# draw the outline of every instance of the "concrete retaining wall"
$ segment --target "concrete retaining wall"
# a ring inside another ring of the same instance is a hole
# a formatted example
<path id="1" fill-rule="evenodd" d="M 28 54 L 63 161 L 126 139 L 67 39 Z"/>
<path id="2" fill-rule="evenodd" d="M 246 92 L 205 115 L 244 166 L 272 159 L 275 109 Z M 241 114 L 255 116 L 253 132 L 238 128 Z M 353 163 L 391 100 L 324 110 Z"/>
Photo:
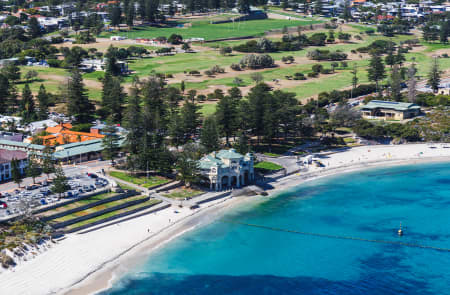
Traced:
<path id="1" fill-rule="evenodd" d="M 224 193 L 213 196 L 210 198 L 205 199 L 198 202 L 196 203 L 199 205 L 203 203 L 205 203 L 219 199 L 227 196 L 230 195 L 231 192 L 227 191 L 228 192 L 222 192 Z"/>

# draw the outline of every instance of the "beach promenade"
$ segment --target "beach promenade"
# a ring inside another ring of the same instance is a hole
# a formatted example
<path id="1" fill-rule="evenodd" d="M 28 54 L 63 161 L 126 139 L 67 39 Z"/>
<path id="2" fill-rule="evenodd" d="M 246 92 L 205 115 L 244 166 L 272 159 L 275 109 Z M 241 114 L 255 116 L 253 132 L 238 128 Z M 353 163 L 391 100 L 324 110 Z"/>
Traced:
<path id="1" fill-rule="evenodd" d="M 11 270 L 3 270 L 0 274 L 0 294 L 72 294 L 89 294 L 109 286 L 109 281 L 135 263 L 139 263 L 149 252 L 183 233 L 200 225 L 213 221 L 230 208 L 244 201 L 250 202 L 267 198 L 259 196 L 255 198 L 235 197 L 227 197 L 202 204 L 198 209 L 180 208 L 169 208 L 153 214 L 146 215 L 84 234 L 68 234 L 67 238 L 53 245 L 50 249 L 28 261 L 22 263 Z M 319 177 L 379 166 L 421 163 L 431 161 L 450 161 L 450 145 L 440 144 L 407 144 L 409 145 L 365 146 L 343 150 L 330 151 L 316 154 L 315 158 L 320 160 L 324 167 L 310 166 L 306 172 L 294 173 L 288 176 L 279 178 L 271 183 L 274 189 L 268 192 L 272 196 L 281 191 Z"/>

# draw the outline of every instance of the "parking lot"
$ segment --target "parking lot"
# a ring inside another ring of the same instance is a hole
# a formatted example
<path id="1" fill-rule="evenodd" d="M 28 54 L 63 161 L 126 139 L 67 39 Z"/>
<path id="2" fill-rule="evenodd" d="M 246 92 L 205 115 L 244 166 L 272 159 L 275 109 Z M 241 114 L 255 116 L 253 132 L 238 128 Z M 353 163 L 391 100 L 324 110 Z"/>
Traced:
<path id="1" fill-rule="evenodd" d="M 71 190 L 69 190 L 60 196 L 64 199 L 60 199 L 58 194 L 51 193 L 51 182 L 44 181 L 39 184 L 30 185 L 24 188 L 15 190 L 9 193 L 3 192 L 0 198 L 0 202 L 6 203 L 6 208 L 0 209 L 0 218 L 12 215 L 23 213 L 27 210 L 56 203 L 60 201 L 75 198 L 103 189 L 109 185 L 108 180 L 92 173 L 81 173 L 66 177 Z"/>

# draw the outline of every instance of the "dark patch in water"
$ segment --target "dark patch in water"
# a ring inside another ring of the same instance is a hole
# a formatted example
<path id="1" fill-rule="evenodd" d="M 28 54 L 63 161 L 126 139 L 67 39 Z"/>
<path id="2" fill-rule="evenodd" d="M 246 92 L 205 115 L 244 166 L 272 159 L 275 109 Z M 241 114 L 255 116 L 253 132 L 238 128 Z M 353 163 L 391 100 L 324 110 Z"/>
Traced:
<path id="1" fill-rule="evenodd" d="M 121 281 L 121 286 L 101 293 L 101 295 L 139 295 L 143 294 L 162 295 L 182 294 L 187 295 L 207 294 L 220 295 L 224 294 L 231 295 L 286 295 L 297 294 L 320 295 L 324 294 L 367 295 L 397 295 L 401 294 L 416 295 L 429 295 L 426 282 L 397 277 L 390 274 L 370 271 L 368 274 L 355 281 L 331 281 L 326 279 L 307 277 L 285 277 L 266 275 L 229 276 L 225 275 L 194 275 L 151 273 L 140 273 L 138 278 L 126 278 Z M 395 278 L 396 284 L 391 284 Z"/>
<path id="2" fill-rule="evenodd" d="M 441 179 L 436 179 L 436 180 L 435 182 L 439 184 L 449 184 L 450 186 L 450 178 L 445 178 Z"/>

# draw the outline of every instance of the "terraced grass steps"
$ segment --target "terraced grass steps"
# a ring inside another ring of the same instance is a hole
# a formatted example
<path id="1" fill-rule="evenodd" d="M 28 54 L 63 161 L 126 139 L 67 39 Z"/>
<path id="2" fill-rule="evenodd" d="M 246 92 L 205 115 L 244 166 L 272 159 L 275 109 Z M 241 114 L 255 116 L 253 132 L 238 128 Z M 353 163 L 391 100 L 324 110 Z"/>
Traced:
<path id="1" fill-rule="evenodd" d="M 138 195 L 137 191 L 131 190 L 127 192 L 119 194 L 110 192 L 101 194 L 95 195 L 89 198 L 82 199 L 56 208 L 42 213 L 38 216 L 44 221 L 48 221 L 58 219 L 68 215 L 74 214 L 77 212 L 81 211 L 101 205 Z"/>
<path id="2" fill-rule="evenodd" d="M 148 214 L 161 210 L 165 209 L 171 206 L 170 204 L 164 203 L 160 200 L 154 199 L 149 199 L 147 201 L 114 211 L 108 212 L 98 216 L 74 223 L 64 228 L 63 231 L 66 233 L 71 233 L 87 229 L 99 225 L 103 225 L 107 226 L 118 222 L 122 222 L 130 219 L 135 218 Z M 92 230 L 94 230 L 104 227 L 102 226 Z M 117 220 L 117 222 L 109 222 Z M 156 206 L 160 204 L 162 206 Z M 128 218 L 123 218 L 128 216 Z"/>
<path id="3" fill-rule="evenodd" d="M 149 201 L 151 197 L 139 195 L 102 204 L 69 214 L 63 216 L 53 220 L 52 219 L 51 226 L 56 229 L 60 229 L 76 223 L 77 223 L 96 217 L 112 212 L 144 203 Z"/>

